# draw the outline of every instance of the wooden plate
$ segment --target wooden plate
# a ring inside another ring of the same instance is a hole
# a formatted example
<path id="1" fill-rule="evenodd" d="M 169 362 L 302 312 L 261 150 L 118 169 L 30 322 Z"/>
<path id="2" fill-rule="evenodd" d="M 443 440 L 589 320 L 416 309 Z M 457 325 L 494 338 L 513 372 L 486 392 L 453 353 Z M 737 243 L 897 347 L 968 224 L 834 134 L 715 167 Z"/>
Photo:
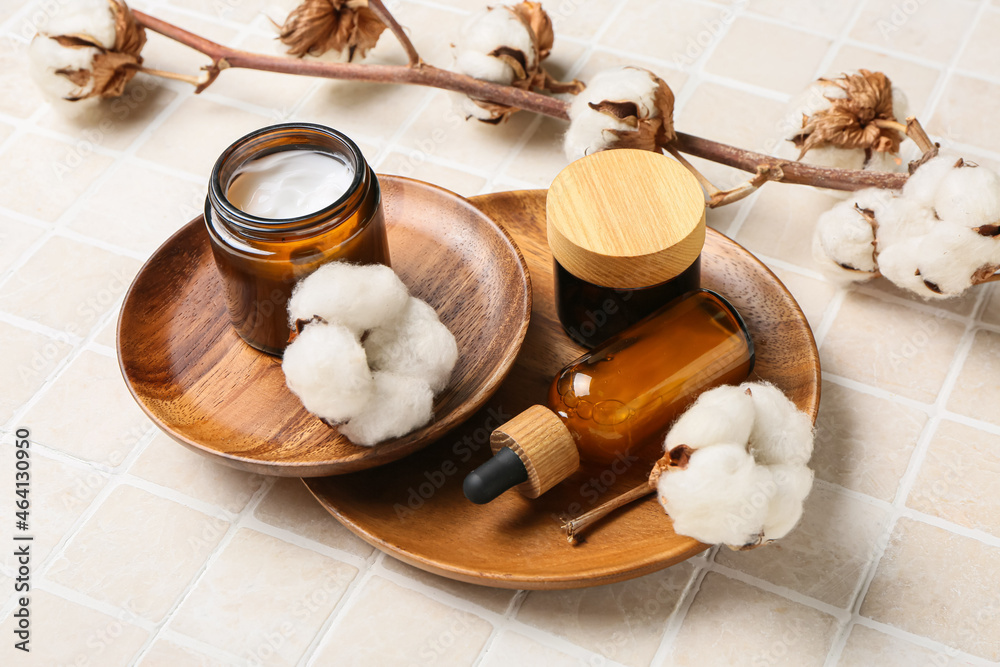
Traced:
<path id="1" fill-rule="evenodd" d="M 643 481 L 660 452 L 658 443 L 650 443 L 636 461 L 583 470 L 533 502 L 510 490 L 491 504 L 476 507 L 464 498 L 461 488 L 464 476 L 489 456 L 488 435 L 497 422 L 545 400 L 549 383 L 558 370 L 583 352 L 562 331 L 555 316 L 551 256 L 545 242 L 545 191 L 524 191 L 473 198 L 472 202 L 509 231 L 526 257 L 533 280 L 533 311 L 527 337 L 510 376 L 481 410 L 448 436 L 404 461 L 345 477 L 306 480 L 306 485 L 323 506 L 358 536 L 401 560 L 428 571 L 462 581 L 507 588 L 556 589 L 605 584 L 647 574 L 693 556 L 707 546 L 673 533 L 672 524 L 653 496 L 617 512 L 587 533 L 586 541 L 575 547 L 568 545 L 560 530 L 560 516 L 574 516 Z M 798 305 L 776 276 L 746 250 L 719 233 L 709 230 L 703 255 L 703 285 L 726 295 L 743 314 L 755 342 L 757 358 L 753 379 L 768 379 L 787 392 L 799 407 L 815 418 L 819 404 L 820 380 L 819 359 L 812 333 Z"/>
<path id="2" fill-rule="evenodd" d="M 142 268 L 126 296 L 118 324 L 118 357 L 125 381 L 136 400 L 155 423 L 178 442 L 240 469 L 271 475 L 305 477 L 356 471 L 394 461 L 427 445 L 475 413 L 506 377 L 524 340 L 531 308 L 531 287 L 523 257 L 507 233 L 465 199 L 433 185 L 399 177 L 380 176 L 393 266 L 413 294 L 429 302 L 456 336 L 460 355 L 449 387 L 436 398 L 432 423 L 403 437 L 370 448 L 356 446 L 305 411 L 298 399 L 287 389 L 279 361 L 246 345 L 231 327 L 203 220 L 195 219 L 163 244 Z"/>

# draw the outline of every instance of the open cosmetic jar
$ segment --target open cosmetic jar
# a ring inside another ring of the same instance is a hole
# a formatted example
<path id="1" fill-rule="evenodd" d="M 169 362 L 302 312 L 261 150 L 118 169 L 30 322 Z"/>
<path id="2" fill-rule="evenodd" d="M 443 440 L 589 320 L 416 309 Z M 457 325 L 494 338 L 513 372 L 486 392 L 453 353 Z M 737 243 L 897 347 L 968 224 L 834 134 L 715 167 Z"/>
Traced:
<path id="1" fill-rule="evenodd" d="M 328 261 L 343 260 L 361 264 L 379 263 L 391 265 L 378 180 L 354 142 L 338 131 L 316 124 L 288 123 L 263 128 L 240 138 L 222 153 L 212 172 L 205 209 L 206 226 L 233 325 L 242 339 L 260 351 L 281 356 L 291 336 L 286 307 L 295 283 Z M 256 206 L 254 190 L 239 179 L 251 178 L 268 206 Z M 317 174 L 316 164 L 327 165 L 326 174 Z M 246 211 L 267 211 L 268 217 Z M 307 212 L 301 208 L 311 206 L 318 209 Z"/>

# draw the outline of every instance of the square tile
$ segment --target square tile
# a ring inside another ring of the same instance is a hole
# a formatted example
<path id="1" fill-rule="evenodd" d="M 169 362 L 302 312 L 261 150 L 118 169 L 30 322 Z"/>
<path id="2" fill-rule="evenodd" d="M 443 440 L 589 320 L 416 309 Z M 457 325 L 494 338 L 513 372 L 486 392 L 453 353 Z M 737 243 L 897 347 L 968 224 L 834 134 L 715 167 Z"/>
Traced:
<path id="1" fill-rule="evenodd" d="M 975 288 L 981 290 L 987 290 L 989 294 L 984 298 L 985 304 L 979 318 L 984 322 L 993 325 L 1000 325 L 1000 290 L 997 285 L 983 285 Z"/>
<path id="2" fill-rule="evenodd" d="M 0 217 L 0 276 L 7 271 L 17 262 L 21 260 L 25 253 L 38 239 L 43 233 L 43 229 L 28 224 Z"/>
<path id="3" fill-rule="evenodd" d="M 576 590 L 529 592 L 517 615 L 517 620 L 557 635 L 619 663 L 635 667 L 648 665 L 660 644 L 663 632 L 694 572 L 691 564 L 684 562 L 641 578 L 621 583 Z"/>
<path id="4" fill-rule="evenodd" d="M 452 608 L 379 577 L 372 577 L 351 605 L 347 608 L 326 636 L 315 656 L 315 664 L 360 667 L 377 664 L 381 667 L 402 667 L 447 665 L 458 667 L 471 667 L 491 634 L 492 626 L 480 617 Z"/>
<path id="5" fill-rule="evenodd" d="M 386 557 L 381 561 L 382 567 L 389 571 L 442 591 L 453 596 L 467 600 L 500 615 L 505 613 L 516 591 L 464 583 L 433 574 L 408 565 L 392 557 Z"/>
<path id="6" fill-rule="evenodd" d="M 274 119 L 218 103 L 202 97 L 191 97 L 183 102 L 139 149 L 136 156 L 194 174 L 208 182 L 212 168 L 223 151 L 236 140 L 252 131 L 274 123 Z"/>
<path id="7" fill-rule="evenodd" d="M 899 287 L 885 279 L 876 279 L 866 283 L 857 283 L 852 287 L 856 291 L 878 297 L 884 295 L 898 298 L 906 301 L 919 303 L 913 293 Z M 942 312 L 948 312 L 963 316 L 968 316 L 972 314 L 976 306 L 979 295 L 976 289 L 970 289 L 962 296 L 939 300 L 933 302 L 933 307 Z"/>
<path id="8" fill-rule="evenodd" d="M 966 45 L 958 64 L 962 68 L 981 74 L 992 76 L 995 70 L 995 65 L 1000 59 L 1000 46 L 995 37 L 1000 30 L 1000 11 L 993 9 L 987 9 L 977 20 L 971 36 Z"/>
<path id="9" fill-rule="evenodd" d="M 629 0 L 621 12 L 604 34 L 600 41 L 604 45 L 668 63 L 679 69 L 689 69 L 705 52 L 719 41 L 736 16 L 734 9 L 713 7 L 675 0 Z M 649 26 L 657 26 L 654 31 Z"/>
<path id="10" fill-rule="evenodd" d="M 961 525 L 991 533 L 1000 537 L 1000 490 L 995 482 L 1000 476 L 1000 435 L 992 434 L 967 426 L 946 420 L 941 422 L 931 442 L 917 479 L 907 501 L 907 506 Z"/>
<path id="11" fill-rule="evenodd" d="M 292 532 L 326 545 L 352 554 L 361 558 L 367 558 L 373 551 L 373 547 L 356 537 L 321 507 L 299 479 L 277 479 L 274 485 L 255 510 L 255 517 L 264 522 Z"/>
<path id="12" fill-rule="evenodd" d="M 750 93 L 736 90 L 714 83 L 702 83 L 697 87 L 676 118 L 677 127 L 694 134 L 710 137 L 714 140 L 755 151 L 773 153 L 776 145 L 781 138 L 781 124 L 785 111 L 785 104 Z M 765 191 L 775 189 L 789 196 L 788 188 L 797 187 L 781 184 L 769 184 Z M 741 179 L 745 180 L 750 177 L 741 172 Z M 809 83 L 807 78 L 802 87 Z"/>
<path id="13" fill-rule="evenodd" d="M 38 126 L 64 134 L 73 139 L 79 153 L 96 146 L 114 150 L 125 150 L 144 132 L 149 124 L 178 96 L 176 92 L 161 85 L 161 80 L 143 75 L 135 78 L 130 82 L 121 96 L 113 99 L 101 99 L 85 104 L 52 106 L 37 122 Z"/>
<path id="14" fill-rule="evenodd" d="M 127 665 L 148 638 L 148 632 L 132 624 L 133 618 L 126 611 L 116 617 L 85 607 L 34 587 L 30 596 L 29 612 L 33 621 L 31 625 L 30 652 L 26 654 L 13 648 L 14 618 L 9 614 L 0 624 L 0 630 L 6 639 L 0 648 L 0 661 L 7 665 Z"/>
<path id="15" fill-rule="evenodd" d="M 221 661 L 165 639 L 158 639 L 143 656 L 138 663 L 138 667 L 234 667 L 239 664 L 235 661 Z"/>
<path id="16" fill-rule="evenodd" d="M 817 68 L 832 43 L 827 39 L 786 27 L 748 17 L 742 16 L 734 21 L 726 34 L 705 65 L 706 72 L 794 95 L 804 89 L 815 77 Z M 795 58 L 787 57 L 794 52 Z M 746 56 L 752 52 L 752 59 Z"/>
<path id="17" fill-rule="evenodd" d="M 621 4 L 615 0 L 574 0 L 570 2 L 560 2 L 544 6 L 552 21 L 558 45 L 560 37 L 570 37 L 582 40 L 589 40 L 595 37 L 609 19 L 612 14 Z"/>
<path id="18" fill-rule="evenodd" d="M 239 513 L 265 481 L 264 477 L 236 469 L 217 462 L 204 455 L 196 453 L 174 441 L 160 431 L 147 446 L 129 469 L 129 473 L 146 480 L 167 487 L 234 513 Z"/>
<path id="19" fill-rule="evenodd" d="M 821 214 L 830 209 L 838 200 L 826 192 L 806 186 L 771 183 L 762 188 L 753 206 L 736 236 L 736 240 L 754 253 L 782 260 L 801 267 L 816 270 L 812 254 L 812 239 L 815 222 Z"/>
<path id="20" fill-rule="evenodd" d="M 814 489 L 806 501 L 803 516 L 799 523 L 787 536 L 768 546 L 745 552 L 720 549 L 715 562 L 841 608 L 849 608 L 854 600 L 856 590 L 873 557 L 888 516 L 886 511 L 836 492 L 820 487 Z"/>
<path id="21" fill-rule="evenodd" d="M 790 3 L 784 0 L 756 0 L 748 7 L 753 13 L 765 15 L 779 20 L 784 23 L 834 36 L 838 35 L 846 24 L 860 0 L 813 0 L 809 2 L 800 2 Z"/>
<path id="22" fill-rule="evenodd" d="M 906 470 L 914 449 L 928 418 L 925 412 L 866 394 L 829 382 L 824 382 L 816 432 L 814 452 L 810 464 L 814 469 L 818 478 L 887 502 L 894 500 L 900 480 Z"/>
<path id="23" fill-rule="evenodd" d="M 946 64 L 962 42 L 962 38 L 975 13 L 975 3 L 959 0 L 925 0 L 921 2 L 901 3 L 896 0 L 868 0 L 864 9 L 854 25 L 850 37 L 880 48 L 893 49 Z"/>
<path id="24" fill-rule="evenodd" d="M 715 573 L 709 573 L 704 580 L 675 640 L 672 657 L 665 664 L 677 667 L 699 666 L 708 664 L 729 665 L 762 665 L 803 667 L 822 666 L 837 629 L 836 619 L 821 612 Z"/>
<path id="25" fill-rule="evenodd" d="M 44 382 L 71 350 L 70 346 L 64 342 L 59 341 L 0 322 L 0 337 L 3 341 L 5 354 L 0 355 L 0 381 L 5 389 L 0 394 L 0 423 L 4 423 L 43 386 Z M 28 422 L 24 422 L 30 427 L 35 426 Z M 24 424 L 15 424 L 14 429 Z"/>
<path id="26" fill-rule="evenodd" d="M 899 57 L 878 52 L 857 44 L 845 43 L 838 51 L 827 71 L 828 76 L 861 69 L 884 72 L 890 79 L 894 86 L 898 86 L 905 94 L 909 103 L 909 114 L 920 116 L 926 106 L 932 91 L 941 75 L 940 70 L 910 61 Z"/>
<path id="27" fill-rule="evenodd" d="M 204 183 L 197 183 L 160 172 L 138 162 L 127 161 L 116 168 L 113 177 L 100 186 L 70 219 L 68 226 L 77 232 L 126 249 L 149 255 L 171 235 L 204 210 L 208 179 L 204 178 Z"/>
<path id="28" fill-rule="evenodd" d="M 773 271 L 793 296 L 805 315 L 807 320 L 814 330 L 820 325 L 836 292 L 835 286 L 825 282 L 790 271 L 771 267 Z"/>
<path id="29" fill-rule="evenodd" d="M 883 667 L 912 667 L 916 665 L 933 665 L 937 667 L 958 667 L 970 664 L 962 660 L 950 657 L 946 651 L 934 651 L 861 625 L 854 625 L 851 630 L 837 667 L 869 667 L 874 664 Z"/>
<path id="30" fill-rule="evenodd" d="M 29 482 L 27 499 L 30 503 L 29 530 L 23 534 L 34 536 L 31 546 L 33 564 L 36 569 L 51 553 L 108 482 L 108 477 L 101 472 L 83 467 L 71 466 L 43 455 L 29 448 L 30 458 Z M 15 456 L 14 437 L 10 435 L 9 444 L 0 448 L 0 459 L 5 469 L 10 471 L 10 510 L 14 510 L 14 484 Z M 15 532 L 12 521 L 5 523 L 0 531 L 7 544 L 11 544 Z M 2 560 L 3 565 L 15 572 L 17 563 L 12 549 L 7 549 Z"/>
<path id="31" fill-rule="evenodd" d="M 0 112 L 19 118 L 28 118 L 44 105 L 46 100 L 29 74 L 29 67 L 27 53 L 27 41 L 23 42 L 10 38 L 0 39 Z M 29 27 L 32 35 L 36 32 Z M 24 3 L 18 2 L 19 7 Z"/>
<path id="32" fill-rule="evenodd" d="M 546 646 L 515 632 L 506 631 L 495 639 L 481 665 L 483 667 L 507 667 L 514 665 L 521 667 L 585 667 L 588 663 L 562 652 Z"/>
<path id="33" fill-rule="evenodd" d="M 32 430 L 33 436 L 38 442 L 76 457 L 112 467 L 120 465 L 139 441 L 154 427 L 141 411 L 126 388 L 115 360 L 89 351 L 84 351 L 71 364 L 55 383 L 49 386 L 38 402 L 28 411 L 23 421 Z"/>
<path id="34" fill-rule="evenodd" d="M 256 660 L 269 665 L 295 665 L 357 574 L 356 568 L 249 529 L 241 529 L 209 568 L 182 605 L 170 625 L 172 629 L 250 661 Z"/>
<path id="35" fill-rule="evenodd" d="M 1000 582 L 995 575 L 1000 568 L 1000 549 L 926 524 L 903 518 L 898 522 L 860 611 L 863 616 L 927 637 L 991 661 L 1000 660 Z"/>
<path id="36" fill-rule="evenodd" d="M 948 402 L 948 409 L 964 415 L 996 424 L 1000 424 L 1000 416 L 993 401 L 984 397 L 1000 396 L 1000 334 L 985 330 L 976 331 L 972 347 L 958 377 Z"/>
<path id="37" fill-rule="evenodd" d="M 86 336 L 104 315 L 126 291 L 139 267 L 136 260 L 60 236 L 55 236 L 46 241 L 0 288 L 0 309 L 37 322 L 48 327 L 80 337 Z"/>
<path id="38" fill-rule="evenodd" d="M 992 124 L 982 122 L 982 115 L 978 110 L 993 105 L 1000 95 L 1000 85 L 963 75 L 954 74 L 950 79 L 932 118 L 926 124 L 928 132 L 940 139 L 946 147 L 950 142 L 958 142 L 1000 153 L 1000 129 Z"/>
<path id="39" fill-rule="evenodd" d="M 239 23 L 251 23 L 259 16 L 263 15 L 272 17 L 279 22 L 283 17 L 278 9 L 285 9 L 284 5 L 293 4 L 285 0 L 280 1 L 272 0 L 216 0 L 207 3 L 202 0 L 170 0 L 170 4 L 200 13 L 207 16 Z"/>
<path id="40" fill-rule="evenodd" d="M 49 222 L 55 222 L 112 163 L 111 158 L 94 153 L 92 149 L 77 146 L 34 134 L 27 134 L 16 138 L 0 155 L 0 159 L 9 168 L 4 178 L 0 180 L 0 201 L 2 205 L 19 213 Z"/>
<path id="41" fill-rule="evenodd" d="M 853 292 L 847 296 L 821 348 L 821 358 L 825 371 L 878 387 L 926 403 L 933 403 L 941 388 L 964 330 L 961 323 Z"/>
<path id="42" fill-rule="evenodd" d="M 377 171 L 382 173 L 414 178 L 441 186 L 465 197 L 470 197 L 479 193 L 487 182 L 485 178 L 471 173 L 436 164 L 427 160 L 425 155 L 421 153 L 410 155 L 395 151 L 391 151 L 379 164 Z"/>
<path id="43" fill-rule="evenodd" d="M 293 109 L 317 83 L 317 78 L 245 69 L 233 69 L 222 74 L 208 90 L 210 96 L 220 95 L 232 99 L 256 105 L 268 110 L 273 122 L 283 122 L 289 117 Z M 278 45 L 274 38 L 257 35 L 250 35 L 239 43 L 238 48 L 257 53 L 273 53 Z"/>
<path id="44" fill-rule="evenodd" d="M 122 484 L 112 492 L 68 544 L 62 555 L 46 573 L 49 579 L 97 599 L 130 610 L 135 614 L 152 622 L 159 622 L 194 578 L 229 527 L 228 523 L 134 487 Z"/>

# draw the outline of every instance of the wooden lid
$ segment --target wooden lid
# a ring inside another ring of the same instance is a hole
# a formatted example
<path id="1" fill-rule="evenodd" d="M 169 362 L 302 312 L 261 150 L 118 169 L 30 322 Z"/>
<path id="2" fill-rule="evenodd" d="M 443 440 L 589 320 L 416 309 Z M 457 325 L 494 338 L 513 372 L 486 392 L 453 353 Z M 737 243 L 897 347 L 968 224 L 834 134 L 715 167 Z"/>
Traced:
<path id="1" fill-rule="evenodd" d="M 695 261 L 702 251 L 705 235 L 705 201 L 703 191 L 694 176 L 678 162 L 662 154 L 634 149 L 615 149 L 596 153 L 575 161 L 558 174 L 549 189 L 546 203 L 548 242 L 554 256 L 565 269 L 582 280 L 602 286 L 616 288 L 638 288 L 661 284 L 679 275 Z"/>
<path id="2" fill-rule="evenodd" d="M 499 427 L 492 433 L 490 443 L 494 455 L 505 446 L 513 450 L 521 460 L 528 474 L 528 480 L 516 487 L 521 494 L 529 498 L 536 498 L 572 474 L 580 465 L 579 451 L 568 429 L 555 413 L 542 405 L 534 405 Z"/>

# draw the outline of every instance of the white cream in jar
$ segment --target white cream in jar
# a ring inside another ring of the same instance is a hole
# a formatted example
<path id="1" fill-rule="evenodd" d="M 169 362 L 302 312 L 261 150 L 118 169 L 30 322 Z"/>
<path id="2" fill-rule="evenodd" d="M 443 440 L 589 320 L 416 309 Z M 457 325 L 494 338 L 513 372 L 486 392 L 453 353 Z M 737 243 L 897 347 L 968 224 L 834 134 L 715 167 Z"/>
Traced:
<path id="1" fill-rule="evenodd" d="M 228 189 L 227 197 L 232 204 L 247 214 L 267 219 L 287 219 L 308 215 L 319 211 L 338 201 L 351 187 L 356 173 L 346 158 L 340 159 L 335 155 L 311 150 L 285 150 L 253 160 L 240 168 Z"/>

